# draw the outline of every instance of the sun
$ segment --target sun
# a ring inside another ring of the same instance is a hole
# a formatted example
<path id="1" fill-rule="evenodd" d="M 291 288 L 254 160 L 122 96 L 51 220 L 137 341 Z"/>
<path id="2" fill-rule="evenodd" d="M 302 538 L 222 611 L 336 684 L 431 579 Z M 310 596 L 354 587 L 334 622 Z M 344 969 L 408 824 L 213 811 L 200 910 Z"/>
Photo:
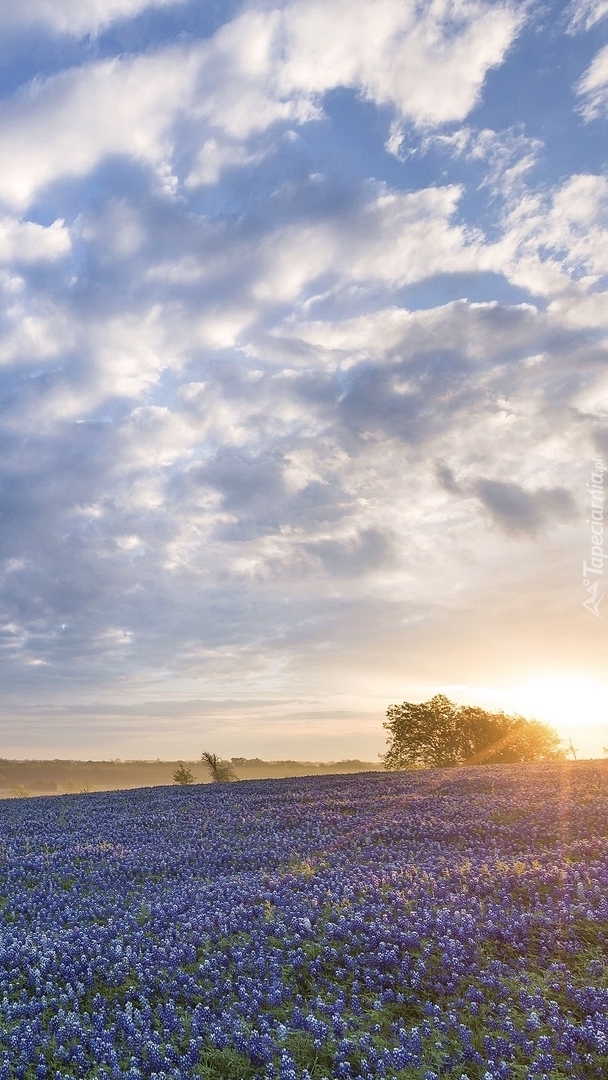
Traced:
<path id="1" fill-rule="evenodd" d="M 520 681 L 515 679 L 509 684 L 486 686 L 468 684 L 444 685 L 440 690 L 461 705 L 475 704 L 489 711 L 503 711 L 509 715 L 517 714 L 528 720 L 538 720 L 551 726 L 562 741 L 563 749 L 570 755 L 573 750 L 577 759 L 608 757 L 608 682 L 595 677 L 578 674 L 552 674 L 546 671 L 542 674 Z"/>
<path id="2" fill-rule="evenodd" d="M 508 710 L 519 713 L 528 719 L 537 719 L 551 724 L 562 738 L 581 739 L 587 744 L 591 737 L 608 744 L 608 685 L 598 680 L 583 676 L 554 675 L 540 677 L 514 687 L 508 694 Z M 598 743 L 598 753 L 602 752 Z"/>

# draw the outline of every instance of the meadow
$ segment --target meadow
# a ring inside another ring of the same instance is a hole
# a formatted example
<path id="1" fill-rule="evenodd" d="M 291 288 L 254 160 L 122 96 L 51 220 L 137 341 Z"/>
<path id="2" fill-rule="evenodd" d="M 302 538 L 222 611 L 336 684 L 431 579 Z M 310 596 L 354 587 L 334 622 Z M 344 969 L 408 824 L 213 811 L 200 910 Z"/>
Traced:
<path id="1" fill-rule="evenodd" d="M 328 776 L 7 800 L 0 803 L 0 1080 L 119 1080 L 255 1080 L 529 1080 L 575 1080 L 608 1076 L 608 761 L 591 761 L 349 776 Z"/>

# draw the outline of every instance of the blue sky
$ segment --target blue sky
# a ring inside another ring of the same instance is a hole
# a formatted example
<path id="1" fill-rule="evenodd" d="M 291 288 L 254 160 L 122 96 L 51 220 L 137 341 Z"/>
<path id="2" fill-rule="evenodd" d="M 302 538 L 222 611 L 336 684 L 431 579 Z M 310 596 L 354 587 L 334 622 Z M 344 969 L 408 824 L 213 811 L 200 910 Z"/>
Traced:
<path id="1" fill-rule="evenodd" d="M 0 723 L 4 756 L 195 757 L 206 747 L 226 755 L 317 758 L 373 757 L 385 747 L 382 721 L 388 704 L 443 692 L 456 699 L 548 718 L 587 755 L 608 744 L 608 598 L 602 603 L 602 573 L 583 577 L 591 555 L 589 485 L 608 458 L 608 1 L 505 5 L 471 0 L 303 0 L 256 4 L 126 0 L 25 0 L 0 11 L 0 286 L 2 298 L 0 353 L 0 650 L 3 690 Z"/>

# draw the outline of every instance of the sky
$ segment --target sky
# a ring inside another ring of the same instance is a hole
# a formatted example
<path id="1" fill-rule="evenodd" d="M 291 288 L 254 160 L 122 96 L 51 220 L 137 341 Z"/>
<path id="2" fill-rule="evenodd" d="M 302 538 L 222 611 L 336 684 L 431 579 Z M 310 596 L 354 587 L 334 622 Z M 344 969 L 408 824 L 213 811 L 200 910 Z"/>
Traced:
<path id="1" fill-rule="evenodd" d="M 608 742 L 608 593 L 603 597 L 603 480 L 608 458 L 608 0 L 514 3 L 476 0 L 292 0 L 23 0 L 0 9 L 0 679 L 1 757 L 196 758 L 204 748 L 231 757 L 374 760 L 386 748 L 383 722 L 388 705 L 444 693 L 453 700 L 548 719 L 582 756 L 600 755 Z"/>

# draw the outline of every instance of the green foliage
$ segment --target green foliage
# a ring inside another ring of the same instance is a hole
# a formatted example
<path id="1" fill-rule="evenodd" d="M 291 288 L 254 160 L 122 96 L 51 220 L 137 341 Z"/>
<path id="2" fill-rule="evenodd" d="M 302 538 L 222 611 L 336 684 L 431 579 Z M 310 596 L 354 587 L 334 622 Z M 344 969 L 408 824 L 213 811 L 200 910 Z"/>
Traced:
<path id="1" fill-rule="evenodd" d="M 184 786 L 194 784 L 196 779 L 190 769 L 185 767 L 181 762 L 173 774 L 173 781 L 175 784 Z"/>
<path id="2" fill-rule="evenodd" d="M 218 1049 L 208 1045 L 201 1053 L 201 1061 L 192 1077 L 199 1077 L 203 1080 L 254 1080 L 259 1075 L 259 1071 L 252 1063 L 249 1057 L 231 1048 Z"/>
<path id="3" fill-rule="evenodd" d="M 509 716 L 502 712 L 491 713 L 475 706 L 458 706 L 439 693 L 428 701 L 417 704 L 408 702 L 389 706 L 384 727 L 389 731 L 389 746 L 382 758 L 386 769 L 426 768 L 442 768 L 468 764 L 517 763 L 564 758 L 565 753 L 554 730 L 546 724 L 518 716 Z"/>
<path id="4" fill-rule="evenodd" d="M 216 754 L 206 751 L 202 753 L 201 761 L 208 770 L 213 782 L 232 782 L 237 780 L 238 778 L 231 764 L 218 758 Z"/>

